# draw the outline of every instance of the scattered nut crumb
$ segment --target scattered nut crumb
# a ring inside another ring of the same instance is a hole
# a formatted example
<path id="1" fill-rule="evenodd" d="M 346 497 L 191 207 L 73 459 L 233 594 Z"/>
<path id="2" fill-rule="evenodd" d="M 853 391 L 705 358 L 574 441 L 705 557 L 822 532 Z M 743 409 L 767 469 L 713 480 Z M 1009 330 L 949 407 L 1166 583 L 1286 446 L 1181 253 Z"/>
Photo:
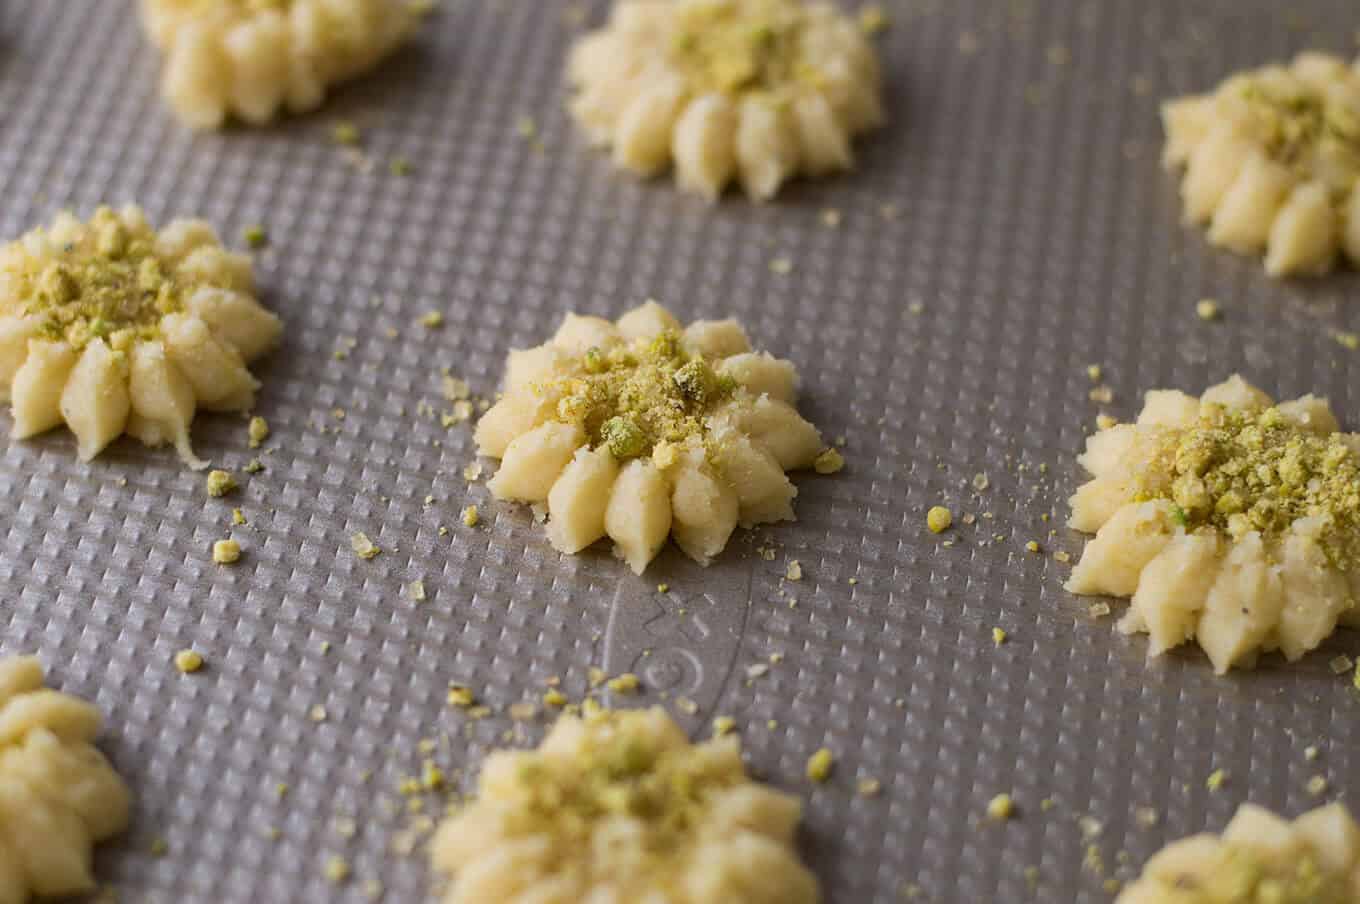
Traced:
<path id="1" fill-rule="evenodd" d="M 1199 318 L 1204 321 L 1211 321 L 1219 318 L 1221 312 L 1219 304 L 1214 299 L 1203 299 L 1196 303 L 1196 313 Z"/>
<path id="2" fill-rule="evenodd" d="M 835 759 L 831 751 L 826 748 L 821 748 L 808 759 L 805 770 L 807 778 L 815 782 L 822 783 L 828 779 L 834 767 Z"/>
<path id="3" fill-rule="evenodd" d="M 242 552 L 240 544 L 235 539 L 225 539 L 214 542 L 212 549 L 212 558 L 215 564 L 233 564 L 239 560 Z"/>
<path id="4" fill-rule="evenodd" d="M 820 474 L 827 475 L 836 473 L 842 470 L 845 463 L 843 455 L 836 448 L 827 448 L 814 459 L 813 466 L 815 471 Z"/>
<path id="5" fill-rule="evenodd" d="M 1007 821 L 1014 815 L 1015 807 L 1012 797 L 1006 793 L 995 795 L 988 803 L 986 809 L 987 817 L 995 821 Z"/>
<path id="6" fill-rule="evenodd" d="M 206 487 L 209 497 L 219 498 L 237 489 L 237 483 L 232 474 L 224 470 L 216 469 L 209 472 L 206 479 Z"/>
<path id="7" fill-rule="evenodd" d="M 249 448 L 259 448 L 271 433 L 266 419 L 260 416 L 254 416 L 249 421 L 248 428 Z"/>
<path id="8" fill-rule="evenodd" d="M 201 654 L 191 649 L 184 649 L 175 654 L 174 663 L 177 669 L 184 674 L 191 674 L 200 670 L 204 664 L 204 660 Z"/>
<path id="9" fill-rule="evenodd" d="M 952 514 L 949 509 L 937 505 L 928 510 L 927 517 L 927 527 L 934 533 L 939 534 L 946 530 L 951 526 L 953 519 Z"/>

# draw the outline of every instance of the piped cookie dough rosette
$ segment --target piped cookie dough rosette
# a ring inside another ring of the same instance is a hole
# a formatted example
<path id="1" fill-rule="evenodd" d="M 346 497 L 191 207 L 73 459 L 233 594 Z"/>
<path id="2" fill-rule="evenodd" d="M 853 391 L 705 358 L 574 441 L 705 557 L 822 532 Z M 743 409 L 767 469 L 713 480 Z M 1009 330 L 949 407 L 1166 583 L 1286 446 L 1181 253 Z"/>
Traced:
<path id="1" fill-rule="evenodd" d="M 0 248 L 0 397 L 11 402 L 14 438 L 28 438 L 65 423 L 76 436 L 79 458 L 88 461 L 124 432 L 150 446 L 173 443 L 183 460 L 195 468 L 206 465 L 193 455 L 188 431 L 196 410 L 245 411 L 252 407 L 259 383 L 245 366 L 276 344 L 281 322 L 255 300 L 251 260 L 223 248 L 211 227 L 200 220 L 176 220 L 157 234 L 138 207 L 129 206 L 117 211 L 101 207 L 87 223 L 63 212 L 47 228 L 38 228 Z"/>
<path id="2" fill-rule="evenodd" d="M 671 536 L 687 555 L 705 565 L 724 548 L 734 528 L 794 519 L 793 500 L 797 491 L 784 472 L 815 465 L 824 449 L 820 433 L 795 410 L 797 375 L 792 363 L 753 351 L 741 326 L 733 320 L 695 322 L 685 328 L 661 306 L 651 301 L 613 322 L 595 317 L 569 315 L 551 341 L 534 349 L 512 351 L 508 357 L 503 397 L 480 419 L 475 435 L 480 453 L 502 460 L 488 487 L 498 499 L 548 505 L 548 539 L 563 553 L 577 553 L 607 535 L 631 569 L 640 575 Z"/>
<path id="3" fill-rule="evenodd" d="M 1360 263 L 1360 100 L 1360 65 L 1318 52 L 1299 55 L 1290 65 L 1273 65 L 1231 76 L 1213 93 L 1176 99 L 1162 107 L 1167 140 L 1163 159 L 1169 168 L 1185 168 L 1181 189 L 1185 218 L 1192 223 L 1207 223 L 1210 242 L 1242 254 L 1264 254 L 1267 273 L 1276 277 L 1324 273 L 1332 269 L 1340 251 L 1354 264 Z"/>
<path id="4" fill-rule="evenodd" d="M 1094 534 L 1066 586 L 1074 593 L 1132 597 L 1120 629 L 1150 635 L 1149 655 L 1156 655 L 1190 640 L 1198 641 L 1219 673 L 1254 663 L 1258 653 L 1279 649 L 1290 662 L 1315 648 L 1341 624 L 1360 628 L 1360 436 L 1342 433 L 1325 400 L 1307 396 L 1277 405 L 1265 394 L 1236 376 L 1195 398 L 1177 391 L 1150 391 L 1136 423 L 1116 425 L 1090 437 L 1080 463 L 1094 476 L 1072 497 L 1071 527 Z"/>
<path id="5" fill-rule="evenodd" d="M 673 166 L 679 187 L 715 200 L 735 178 L 749 197 L 760 202 L 772 198 L 784 182 L 797 175 L 818 176 L 852 167 L 852 138 L 882 123 L 879 64 L 874 49 L 860 27 L 829 3 L 798 0 L 619 0 L 606 26 L 578 41 L 569 59 L 568 78 L 575 92 L 569 109 L 595 145 L 611 147 L 616 165 L 647 177 Z"/>
<path id="6" fill-rule="evenodd" d="M 1360 901 L 1360 828 L 1340 803 L 1318 808 L 1290 821 L 1253 804 L 1242 805 L 1221 836 L 1200 834 L 1171 843 L 1147 862 L 1142 876 L 1122 891 L 1115 904 L 1350 904 Z"/>
<path id="7" fill-rule="evenodd" d="M 442 900 L 447 904 L 487 904 L 491 902 L 591 902 L 597 904 L 664 901 L 673 904 L 815 904 L 820 898 L 817 880 L 799 861 L 793 844 L 801 809 L 798 799 L 753 782 L 745 773 L 735 735 L 693 745 L 663 710 L 589 711 L 583 716 L 562 716 L 537 750 L 493 752 L 482 766 L 475 800 L 443 822 L 430 846 L 434 867 L 451 878 Z"/>
<path id="8" fill-rule="evenodd" d="M 86 702 L 44 687 L 44 673 L 37 660 L 30 657 L 0 658 L 0 903 L 23 904 L 32 897 L 65 897 L 94 891 L 92 846 L 123 831 L 128 821 L 131 800 L 127 788 L 92 742 L 100 727 L 99 710 Z"/>
<path id="9" fill-rule="evenodd" d="M 269 123 L 282 108 L 296 114 L 319 108 L 330 85 L 358 76 L 374 67 L 410 34 L 419 17 L 419 5 L 409 0 L 140 0 L 141 17 L 147 34 L 166 57 L 161 92 L 174 111 L 186 124 L 199 129 L 219 129 L 231 115 L 251 124 Z"/>

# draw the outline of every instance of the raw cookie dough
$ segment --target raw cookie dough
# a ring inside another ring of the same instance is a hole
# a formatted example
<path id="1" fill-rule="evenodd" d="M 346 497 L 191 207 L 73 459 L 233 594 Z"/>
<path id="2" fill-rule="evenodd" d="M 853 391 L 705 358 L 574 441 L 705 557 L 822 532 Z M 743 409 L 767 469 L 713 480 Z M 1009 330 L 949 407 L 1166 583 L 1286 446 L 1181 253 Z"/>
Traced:
<path id="1" fill-rule="evenodd" d="M 1310 396 L 1278 404 L 1236 375 L 1197 398 L 1173 390 L 1151 391 L 1136 423 L 1116 425 L 1090 437 L 1080 463 L 1095 476 L 1072 496 L 1071 527 L 1094 534 L 1066 586 L 1074 593 L 1133 597 L 1120 629 L 1150 634 L 1149 655 L 1157 655 L 1188 640 L 1197 639 L 1218 672 L 1253 664 L 1258 652 L 1279 649 L 1291 662 L 1316 647 L 1340 624 L 1360 626 L 1360 436 L 1342 433 L 1326 401 Z"/>
<path id="2" fill-rule="evenodd" d="M 873 48 L 861 28 L 829 3 L 793 0 L 619 0 L 607 26 L 579 40 L 569 59 L 568 77 L 576 93 L 569 108 L 595 145 L 611 146 L 616 165 L 648 177 L 673 164 L 679 187 L 714 200 L 735 177 L 749 197 L 760 202 L 772 198 L 785 181 L 798 174 L 817 176 L 852 167 L 851 138 L 882 123 L 879 65 Z"/>
<path id="3" fill-rule="evenodd" d="M 811 904 L 820 898 L 817 880 L 799 861 L 793 844 L 801 809 L 798 799 L 753 782 L 745 773 L 735 735 L 693 745 L 662 709 L 594 712 L 562 716 L 537 750 L 492 752 L 482 767 L 476 800 L 442 823 L 430 846 L 434 868 L 450 876 L 444 904 L 499 904 L 503 902 L 668 902 L 672 904 Z"/>
<path id="4" fill-rule="evenodd" d="M 1272 65 L 1229 77 L 1214 93 L 1180 98 L 1164 105 L 1162 114 L 1167 137 L 1164 160 L 1168 168 L 1186 167 L 1181 190 L 1187 222 L 1208 223 L 1210 242 L 1243 254 L 1265 253 L 1265 267 L 1272 277 L 1329 272 L 1341 250 L 1354 263 L 1360 263 L 1360 107 L 1360 60 L 1354 65 L 1324 53 L 1310 52 L 1299 55 L 1290 65 Z"/>
<path id="5" fill-rule="evenodd" d="M 252 407 L 258 383 L 245 366 L 274 345 L 282 329 L 279 320 L 256 302 L 250 258 L 225 251 L 209 224 L 195 220 L 177 220 L 157 234 L 139 208 L 130 205 L 117 212 L 101 206 L 87 224 L 64 212 L 48 228 L 38 228 L 0 249 L 0 399 L 11 401 L 14 438 L 27 438 L 65 423 L 77 437 L 79 458 L 89 460 L 125 431 L 150 446 L 173 442 L 183 460 L 194 467 L 206 466 L 193 455 L 188 430 L 197 406 L 216 411 L 243 411 Z"/>
<path id="6" fill-rule="evenodd" d="M 1336 803 L 1313 810 L 1290 822 L 1258 806 L 1243 804 L 1221 836 L 1200 834 L 1170 844 L 1148 862 L 1141 877 L 1122 891 L 1115 904 L 1338 904 L 1360 902 L 1360 830 L 1342 804 Z"/>
<path id="7" fill-rule="evenodd" d="M 0 903 L 22 904 L 31 897 L 64 897 L 94 892 L 92 846 L 125 830 L 130 807 L 129 791 L 104 757 L 91 743 L 100 726 L 100 712 L 84 701 L 43 687 L 44 673 L 35 657 L 0 658 Z"/>
<path id="8" fill-rule="evenodd" d="M 672 535 L 685 554 L 705 565 L 722 550 L 735 527 L 794 519 L 792 503 L 797 491 L 784 472 L 811 467 L 824 448 L 819 432 L 795 411 L 797 375 L 791 362 L 754 352 L 736 320 L 698 321 L 685 328 L 662 306 L 650 301 L 616 321 L 569 314 L 550 343 L 528 350 L 511 350 L 507 361 L 504 396 L 480 419 L 475 436 L 480 453 L 502 460 L 488 487 L 498 499 L 548 505 L 548 539 L 563 553 L 577 553 L 607 535 L 615 542 L 615 553 L 640 575 Z"/>
<path id="9" fill-rule="evenodd" d="M 140 0 L 142 22 L 149 37 L 167 55 L 161 91 L 176 114 L 189 126 L 200 129 L 219 129 L 230 115 L 255 125 L 269 122 L 282 107 L 295 114 L 319 108 L 329 86 L 368 71 L 404 40 L 418 19 L 418 5 L 408 0 Z"/>

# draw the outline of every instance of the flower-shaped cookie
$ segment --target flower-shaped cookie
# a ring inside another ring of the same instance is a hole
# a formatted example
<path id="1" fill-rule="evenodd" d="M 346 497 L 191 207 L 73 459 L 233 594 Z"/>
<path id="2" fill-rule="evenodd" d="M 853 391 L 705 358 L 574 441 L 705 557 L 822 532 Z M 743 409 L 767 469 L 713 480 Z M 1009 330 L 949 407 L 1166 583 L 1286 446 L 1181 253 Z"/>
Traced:
<path id="1" fill-rule="evenodd" d="M 475 434 L 480 453 L 502 460 L 488 487 L 498 499 L 548 504 L 548 539 L 563 553 L 577 553 L 607 535 L 615 542 L 615 552 L 639 575 L 672 535 L 684 553 L 705 565 L 723 549 L 735 527 L 794 519 L 792 503 L 797 491 L 784 472 L 813 465 L 824 448 L 818 430 L 795 411 L 797 375 L 791 362 L 752 352 L 744 331 L 734 320 L 698 321 L 685 328 L 663 307 L 651 301 L 614 322 L 570 314 L 549 344 L 510 352 L 503 396 L 480 420 Z"/>
<path id="2" fill-rule="evenodd" d="M 1163 105 L 1163 119 L 1167 137 L 1164 160 L 1169 168 L 1186 167 L 1181 189 L 1186 220 L 1209 225 L 1210 242 L 1243 254 L 1265 253 L 1266 270 L 1273 276 L 1324 273 L 1332 268 L 1340 250 L 1354 263 L 1360 263 L 1360 93 L 1360 62 L 1353 66 L 1336 57 L 1312 52 L 1299 55 L 1290 66 L 1273 65 L 1231 76 L 1214 93 L 1178 99 Z"/>
<path id="3" fill-rule="evenodd" d="M 479 777 L 477 799 L 443 823 L 430 846 L 435 869 L 452 877 L 444 899 L 447 904 L 523 901 L 562 902 L 668 902 L 672 904 L 812 904 L 820 899 L 817 880 L 798 860 L 793 843 L 801 808 L 798 799 L 754 783 L 745 773 L 737 739 L 732 735 L 693 746 L 663 710 L 589 711 L 582 717 L 562 716 L 536 751 L 499 751 L 487 757 Z"/>
<path id="4" fill-rule="evenodd" d="M 1066 586 L 1075 593 L 1133 597 L 1120 628 L 1150 634 L 1150 656 L 1195 639 L 1220 673 L 1255 661 L 1257 652 L 1279 649 L 1291 662 L 1316 647 L 1340 624 L 1360 625 L 1360 436 L 1341 433 L 1326 401 L 1310 396 L 1278 404 L 1236 376 L 1196 398 L 1174 391 L 1151 391 L 1136 423 L 1113 426 L 1090 437 L 1080 463 L 1095 476 L 1072 497 L 1071 527 L 1094 533 Z"/>
<path id="5" fill-rule="evenodd" d="M 219 128 L 231 114 L 251 124 L 268 123 L 283 106 L 295 114 L 320 107 L 329 86 L 369 71 L 408 36 L 418 17 L 418 5 L 408 0 L 140 0 L 143 25 L 151 39 L 167 56 L 161 91 L 177 115 L 188 125 L 202 129 Z"/>
<path id="6" fill-rule="evenodd" d="M 67 896 L 92 892 L 96 888 L 92 870 L 92 846 L 117 834 L 127 826 L 131 799 L 123 782 L 91 742 L 100 727 L 100 714 L 91 704 L 44 687 L 44 672 L 35 658 L 15 657 L 0 660 L 0 902 L 23 904 L 31 897 Z"/>
<path id="7" fill-rule="evenodd" d="M 1243 804 L 1221 836 L 1200 834 L 1170 844 L 1147 862 L 1142 876 L 1123 890 L 1115 904 L 1350 904 L 1360 901 L 1360 828 L 1340 803 L 1317 808 L 1290 822 L 1258 806 Z"/>
<path id="8" fill-rule="evenodd" d="M 258 383 L 245 366 L 274 345 L 282 329 L 279 320 L 255 301 L 251 261 L 246 256 L 225 251 L 211 227 L 198 220 L 177 220 L 157 234 L 137 207 L 116 211 L 101 207 L 87 224 L 63 212 L 48 228 L 38 228 L 0 249 L 0 397 L 11 401 L 14 437 L 27 438 L 65 423 L 77 437 L 79 457 L 88 461 L 124 431 L 151 446 L 172 442 L 185 462 L 200 468 L 189 443 L 189 426 L 198 407 L 219 411 L 243 411 L 252 407 Z"/>
<path id="9" fill-rule="evenodd" d="M 570 110 L 595 144 L 612 147 L 615 164 L 643 175 L 657 174 L 673 163 L 679 186 L 715 200 L 736 177 L 749 197 L 762 202 L 774 196 L 784 182 L 797 174 L 816 176 L 852 167 L 851 138 L 882 123 L 879 67 L 875 51 L 859 26 L 827 3 L 798 0 L 619 0 L 606 27 L 583 38 L 571 53 L 567 75 L 575 90 Z"/>

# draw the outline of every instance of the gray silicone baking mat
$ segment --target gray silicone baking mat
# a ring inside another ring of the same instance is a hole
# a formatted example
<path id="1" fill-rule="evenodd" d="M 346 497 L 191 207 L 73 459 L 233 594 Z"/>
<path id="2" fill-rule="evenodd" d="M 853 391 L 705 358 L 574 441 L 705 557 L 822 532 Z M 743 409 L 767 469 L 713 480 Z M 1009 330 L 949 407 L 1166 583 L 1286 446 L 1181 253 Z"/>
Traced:
<path id="1" fill-rule="evenodd" d="M 234 500 L 207 500 L 200 475 L 126 440 L 84 466 L 64 432 L 0 449 L 0 650 L 40 652 L 59 686 L 96 699 L 108 715 L 104 745 L 138 795 L 133 831 L 99 853 L 99 872 L 130 901 L 362 901 L 376 879 L 389 902 L 429 896 L 425 859 L 392 852 L 411 820 L 396 784 L 421 768 L 423 738 L 452 778 L 509 738 L 536 741 L 547 717 L 513 722 L 508 705 L 539 698 L 553 676 L 578 700 L 590 666 L 633 671 L 699 736 L 720 713 L 737 719 L 753 770 L 806 799 L 805 849 L 833 902 L 893 901 L 914 885 L 931 902 L 1109 901 L 1103 878 L 1127 875 L 1165 840 L 1222 823 L 1247 798 L 1294 812 L 1315 803 L 1304 785 L 1320 773 L 1336 796 L 1354 795 L 1360 770 L 1360 702 L 1328 661 L 1360 646 L 1346 633 L 1300 663 L 1217 679 L 1194 651 L 1146 665 L 1144 640 L 1125 638 L 1059 586 L 1082 540 L 1059 526 L 1079 474 L 1073 461 L 1099 410 L 1130 418 L 1148 387 L 1201 388 L 1237 370 L 1277 395 L 1328 394 L 1349 426 L 1360 426 L 1355 357 L 1333 334 L 1360 327 L 1355 274 L 1297 285 L 1268 282 L 1259 262 L 1219 253 L 1179 223 L 1174 181 L 1159 169 L 1158 98 L 1210 86 L 1225 73 L 1315 46 L 1350 53 L 1359 23 L 1351 1 L 893 2 L 882 44 L 891 126 L 862 145 L 857 173 L 792 189 L 764 208 L 733 198 L 714 206 L 620 175 L 579 140 L 563 111 L 560 71 L 569 40 L 606 5 L 524 0 L 446 0 L 410 48 L 315 114 L 271 129 L 192 136 L 157 103 L 158 58 L 140 37 L 130 1 L 0 0 L 0 234 L 11 238 L 62 208 L 138 200 L 156 217 L 203 215 L 238 245 L 244 226 L 264 224 L 272 242 L 257 258 L 265 299 L 288 322 L 284 346 L 263 364 L 259 411 L 275 430 L 263 463 Z M 441 367 L 493 393 L 506 348 L 540 342 L 570 309 L 615 315 L 652 295 L 686 318 L 737 315 L 760 345 L 797 362 L 805 378 L 804 410 L 831 437 L 844 436 L 848 467 L 837 477 L 799 479 L 798 522 L 745 535 L 707 572 L 668 550 L 640 580 L 602 552 L 559 558 L 526 510 L 496 504 L 460 476 L 474 456 L 468 426 L 442 427 Z M 251 457 L 242 418 L 203 416 L 193 430 L 199 453 L 239 471 Z M 444 703 L 449 681 L 470 685 L 494 712 L 477 722 Z M 838 757 L 832 781 L 815 788 L 802 777 L 806 756 L 825 745 Z M 1018 801 L 1019 818 L 1001 826 L 981 818 L 988 799 L 1005 790 Z M 246 549 L 238 567 L 214 567 L 208 546 L 231 532 Z M 943 501 L 959 518 L 947 538 L 924 530 L 924 510 Z M 362 126 L 362 160 L 330 140 L 338 117 Z M 206 653 L 208 668 L 189 678 L 174 671 L 172 653 L 190 645 Z M 1090 402 L 1089 363 L 1101 364 L 1114 401 Z M 349 550 L 351 533 L 364 530 L 385 552 L 365 562 Z M 347 857 L 354 876 L 338 887 L 322 877 L 328 856 Z M 1205 296 L 1221 300 L 1223 319 L 1201 323 L 1193 308 Z M 458 511 L 477 502 L 485 522 L 465 530 Z M 878 798 L 856 796 L 858 778 L 882 782 Z M 429 599 L 414 604 L 403 588 L 419 579 Z M 439 330 L 417 323 L 431 309 L 446 315 Z M 1228 780 L 1212 793 L 1205 778 L 1221 767 Z M 250 525 L 229 528 L 233 504 Z M 795 558 L 803 580 L 782 579 Z"/>

